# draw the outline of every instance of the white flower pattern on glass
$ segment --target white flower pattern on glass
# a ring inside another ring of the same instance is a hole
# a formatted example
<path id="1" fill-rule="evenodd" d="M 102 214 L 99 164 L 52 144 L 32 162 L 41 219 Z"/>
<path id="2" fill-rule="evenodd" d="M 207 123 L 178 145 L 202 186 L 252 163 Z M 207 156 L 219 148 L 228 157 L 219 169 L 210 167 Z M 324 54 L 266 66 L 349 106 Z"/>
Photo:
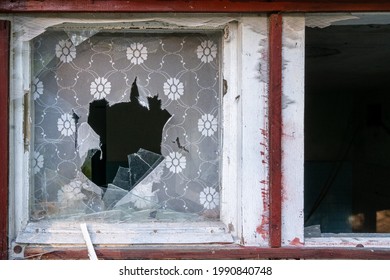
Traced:
<path id="1" fill-rule="evenodd" d="M 179 81 L 181 80 L 174 78 L 169 78 L 164 84 L 163 89 L 164 87 L 164 94 L 169 97 L 168 98 L 172 100 L 176 100 L 180 98 L 184 93 L 184 87 L 182 82 Z"/>
<path id="2" fill-rule="evenodd" d="M 201 203 L 205 209 L 212 209 L 216 208 L 219 204 L 219 194 L 214 187 L 206 187 L 200 194 L 199 198 Z"/>
<path id="3" fill-rule="evenodd" d="M 69 113 L 65 113 L 58 119 L 57 124 L 58 131 L 60 131 L 62 135 L 67 136 L 72 136 L 75 131 L 75 122 L 71 115 Z"/>
<path id="4" fill-rule="evenodd" d="M 214 60 L 215 57 L 216 59 L 217 52 L 217 48 L 216 44 L 213 43 L 215 42 L 208 40 L 204 40 L 197 48 L 197 55 L 200 60 L 205 63 L 209 63 Z"/>
<path id="5" fill-rule="evenodd" d="M 201 134 L 205 136 L 212 136 L 217 130 L 217 118 L 210 114 L 204 114 L 198 121 L 198 129 Z"/>
<path id="6" fill-rule="evenodd" d="M 81 181 L 75 180 L 77 181 L 73 181 L 66 185 L 62 186 L 60 190 L 58 190 L 57 195 L 58 202 L 65 206 L 68 206 L 74 203 L 82 200 L 86 198 L 86 194 L 85 196 L 81 191 L 83 187 L 83 183 Z"/>
<path id="7" fill-rule="evenodd" d="M 97 77 L 94 82 L 91 83 L 90 88 L 90 94 L 96 99 L 102 99 L 106 97 L 111 91 L 111 82 L 107 82 L 109 81 L 105 78 L 103 77 Z"/>
<path id="8" fill-rule="evenodd" d="M 62 62 L 67 63 L 71 62 L 72 60 L 76 58 L 76 49 L 72 42 L 69 40 L 62 40 L 56 45 L 55 52 L 56 50 L 56 55 Z"/>
<path id="9" fill-rule="evenodd" d="M 33 173 L 36 174 L 40 171 L 43 166 L 44 162 L 43 154 L 42 156 L 38 151 L 34 151 L 33 154 L 33 160 L 32 165 Z"/>
<path id="10" fill-rule="evenodd" d="M 132 43 L 127 49 L 126 55 L 127 53 L 127 59 L 131 61 L 130 62 L 136 65 L 139 65 L 143 63 L 147 58 L 147 53 L 148 55 L 147 48 L 140 43 Z"/>
<path id="11" fill-rule="evenodd" d="M 166 167 L 173 173 L 179 173 L 183 171 L 185 169 L 186 165 L 186 158 L 181 153 L 177 152 L 172 152 L 167 156 L 166 161 Z"/>
<path id="12" fill-rule="evenodd" d="M 33 99 L 35 100 L 39 98 L 43 93 L 43 85 L 42 81 L 41 81 L 37 78 L 35 78 L 32 84 L 32 89 Z"/>

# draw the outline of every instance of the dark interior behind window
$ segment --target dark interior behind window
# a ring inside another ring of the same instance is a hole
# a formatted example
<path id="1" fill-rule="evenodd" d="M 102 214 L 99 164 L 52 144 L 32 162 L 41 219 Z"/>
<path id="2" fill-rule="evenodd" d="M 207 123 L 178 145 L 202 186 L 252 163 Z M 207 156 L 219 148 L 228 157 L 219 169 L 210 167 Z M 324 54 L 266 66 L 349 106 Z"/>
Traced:
<path id="1" fill-rule="evenodd" d="M 390 233 L 390 54 L 390 25 L 342 25 L 323 28 L 306 28 L 305 101 L 305 226 L 319 226 L 322 233 L 346 233 L 350 232 L 373 233 Z"/>

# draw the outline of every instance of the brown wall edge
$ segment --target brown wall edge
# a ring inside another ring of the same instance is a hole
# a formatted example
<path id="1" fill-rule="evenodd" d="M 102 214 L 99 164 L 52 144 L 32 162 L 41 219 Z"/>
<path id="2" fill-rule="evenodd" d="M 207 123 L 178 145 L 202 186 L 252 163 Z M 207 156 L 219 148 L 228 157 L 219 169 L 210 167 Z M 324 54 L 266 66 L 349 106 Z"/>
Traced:
<path id="1" fill-rule="evenodd" d="M 196 13 L 201 12 L 205 13 L 210 12 L 218 13 L 233 12 L 239 13 L 244 12 L 254 13 L 259 12 L 273 12 L 277 11 L 290 12 L 314 12 L 359 11 L 390 11 L 390 2 L 381 0 L 372 1 L 358 0 L 354 1 L 350 0 L 338 1 L 333 0 L 301 1 L 278 1 L 260 0 L 256 1 L 250 0 L 211 0 L 207 1 L 185 0 L 175 0 L 167 1 L 161 0 L 139 1 L 135 0 L 131 1 L 123 1 L 119 0 L 107 1 L 79 0 L 69 0 L 65 2 L 61 0 L 6 0 L 0 2 L 0 12 L 8 13 L 11 12 L 47 12 L 53 13 L 64 12 L 144 12 L 148 13 L 155 12 L 192 12 Z"/>

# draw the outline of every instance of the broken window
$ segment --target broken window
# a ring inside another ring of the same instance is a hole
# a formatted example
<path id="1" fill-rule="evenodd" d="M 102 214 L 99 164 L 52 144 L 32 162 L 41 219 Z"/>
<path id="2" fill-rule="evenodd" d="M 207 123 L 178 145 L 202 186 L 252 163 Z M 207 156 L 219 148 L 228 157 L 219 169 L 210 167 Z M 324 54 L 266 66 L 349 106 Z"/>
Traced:
<path id="1" fill-rule="evenodd" d="M 306 28 L 305 119 L 305 225 L 315 229 L 316 233 L 312 231 L 311 236 L 322 233 L 390 233 L 390 114 L 389 83 L 390 65 L 390 27 L 387 22 L 367 25 L 351 25 L 346 22 L 324 28 Z M 376 17 L 378 21 L 387 17 Z"/>
<path id="2" fill-rule="evenodd" d="M 163 33 L 74 31 L 69 29 L 53 28 L 36 37 L 31 44 L 32 68 L 31 94 L 32 98 L 33 139 L 31 168 L 32 180 L 30 215 L 33 221 L 45 219 L 97 220 L 107 222 L 160 221 L 199 221 L 219 219 L 220 188 L 219 177 L 221 148 L 220 137 L 221 104 L 220 97 L 220 72 L 221 32 Z"/>

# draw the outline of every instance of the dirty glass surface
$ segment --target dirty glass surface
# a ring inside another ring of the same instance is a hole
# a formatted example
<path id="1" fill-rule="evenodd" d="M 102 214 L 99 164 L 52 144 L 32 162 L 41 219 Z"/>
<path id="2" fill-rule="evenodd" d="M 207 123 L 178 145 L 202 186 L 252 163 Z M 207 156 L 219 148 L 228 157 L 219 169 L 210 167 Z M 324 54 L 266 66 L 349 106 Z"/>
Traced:
<path id="1" fill-rule="evenodd" d="M 32 68 L 31 95 L 33 130 L 33 138 L 31 170 L 32 178 L 31 219 L 88 219 L 107 222 L 182 221 L 214 220 L 219 218 L 220 120 L 220 56 L 221 46 L 219 33 L 178 33 L 88 32 L 61 30 L 48 30 L 31 42 Z"/>

